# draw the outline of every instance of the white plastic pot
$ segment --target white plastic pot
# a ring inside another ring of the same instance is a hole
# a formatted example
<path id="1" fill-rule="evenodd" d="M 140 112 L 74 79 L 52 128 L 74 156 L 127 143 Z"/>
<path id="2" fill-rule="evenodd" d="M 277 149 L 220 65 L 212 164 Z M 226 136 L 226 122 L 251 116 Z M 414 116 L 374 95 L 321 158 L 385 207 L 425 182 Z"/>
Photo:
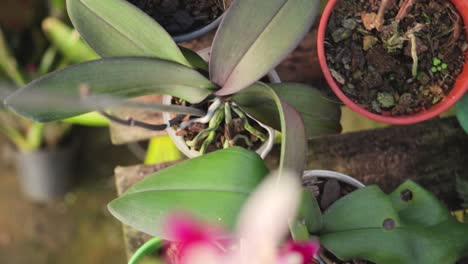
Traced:
<path id="1" fill-rule="evenodd" d="M 192 158 L 200 156 L 200 152 L 192 150 L 187 146 L 183 137 L 176 135 L 176 131 L 171 127 L 167 127 L 166 131 L 173 141 L 177 147 L 183 154 L 189 158 Z M 271 150 L 274 144 L 274 139 L 276 133 L 274 129 L 263 124 L 258 121 L 250 116 L 248 116 L 254 120 L 268 132 L 269 136 L 267 141 L 259 147 L 256 151 L 262 158 L 265 158 Z M 272 69 L 267 75 L 268 80 L 269 79 L 270 83 L 281 83 L 280 77 L 276 71 Z M 197 52 L 205 61 L 209 61 L 210 55 L 211 47 L 203 49 Z M 171 104 L 172 98 L 171 96 L 163 96 L 163 104 Z M 172 114 L 164 112 L 163 115 L 163 119 L 165 123 L 168 123 Z"/>
<path id="2" fill-rule="evenodd" d="M 335 179 L 339 181 L 350 185 L 358 189 L 366 187 L 365 186 L 365 185 L 359 181 L 345 174 L 327 170 L 307 170 L 309 171 L 304 171 L 303 176 L 303 178 L 320 178 L 331 179 Z M 328 264 L 319 257 L 317 260 L 318 260 L 320 264 Z"/>
<path id="3" fill-rule="evenodd" d="M 365 186 L 365 185 L 359 181 L 345 174 L 327 170 L 307 170 L 309 171 L 304 171 L 303 176 L 303 178 L 309 178 L 314 177 L 318 178 L 335 179 L 339 181 L 350 185 L 357 188 L 357 189 L 366 187 Z"/>

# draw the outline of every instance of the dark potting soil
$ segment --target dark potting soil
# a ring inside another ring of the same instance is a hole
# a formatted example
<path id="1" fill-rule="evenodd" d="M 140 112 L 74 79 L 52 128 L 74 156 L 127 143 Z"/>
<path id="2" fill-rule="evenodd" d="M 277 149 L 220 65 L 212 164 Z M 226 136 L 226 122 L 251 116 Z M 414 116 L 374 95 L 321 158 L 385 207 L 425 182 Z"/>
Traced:
<path id="1" fill-rule="evenodd" d="M 442 100 L 450 91 L 463 68 L 465 60 L 465 53 L 468 47 L 465 36 L 465 27 L 462 19 L 452 4 L 446 0 L 389 0 L 382 23 L 377 19 L 382 0 L 339 0 L 329 20 L 325 43 L 328 65 L 334 78 L 339 84 L 342 90 L 349 98 L 369 111 L 386 116 L 410 115 L 430 108 Z"/>
<path id="2" fill-rule="evenodd" d="M 191 32 L 209 24 L 220 16 L 229 5 L 232 0 L 127 0 L 152 17 L 168 31 L 173 36 Z"/>

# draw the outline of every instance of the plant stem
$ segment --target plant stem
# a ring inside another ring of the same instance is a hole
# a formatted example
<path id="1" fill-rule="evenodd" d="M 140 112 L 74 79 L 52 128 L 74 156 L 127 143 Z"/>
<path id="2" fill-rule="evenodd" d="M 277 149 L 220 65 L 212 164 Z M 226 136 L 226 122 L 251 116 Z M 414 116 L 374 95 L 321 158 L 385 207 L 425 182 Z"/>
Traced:
<path id="1" fill-rule="evenodd" d="M 29 129 L 27 135 L 27 141 L 31 152 L 39 149 L 41 145 L 45 124 L 41 123 L 33 123 Z"/>
<path id="2" fill-rule="evenodd" d="M 402 4 L 400 9 L 395 18 L 395 21 L 398 23 L 408 14 L 412 6 L 415 4 L 416 0 L 405 0 L 403 4 Z"/>
<path id="3" fill-rule="evenodd" d="M 161 248 L 164 244 L 163 240 L 157 237 L 154 237 L 146 242 L 139 248 L 138 248 L 129 261 L 128 264 L 136 264 L 145 256 Z"/>
<path id="4" fill-rule="evenodd" d="M 389 4 L 390 0 L 382 0 L 381 4 L 379 8 L 378 13 L 375 20 L 374 24 L 377 30 L 380 31 L 381 31 L 384 23 L 384 16 Z"/>

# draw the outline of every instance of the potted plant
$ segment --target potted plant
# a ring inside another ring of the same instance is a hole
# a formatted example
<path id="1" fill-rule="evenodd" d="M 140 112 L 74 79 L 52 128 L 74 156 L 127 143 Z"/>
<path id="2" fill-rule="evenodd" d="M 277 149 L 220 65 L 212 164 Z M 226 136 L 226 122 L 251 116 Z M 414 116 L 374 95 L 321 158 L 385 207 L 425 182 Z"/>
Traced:
<path id="1" fill-rule="evenodd" d="M 468 89 L 466 59 L 466 24 L 468 17 L 465 1 L 454 0 L 400 1 L 390 1 L 356 2 L 343 0 L 330 0 L 324 12 L 319 26 L 318 45 L 320 64 L 328 83 L 338 97 L 353 110 L 373 120 L 394 124 L 409 124 L 423 121 L 439 115 L 455 104 Z"/>
<path id="2" fill-rule="evenodd" d="M 355 186 L 356 190 L 344 196 L 325 208 L 323 214 L 314 197 L 308 192 L 304 192 L 302 202 L 295 221 L 290 221 L 291 238 L 300 243 L 307 241 L 319 241 L 322 249 L 317 254 L 317 259 L 324 263 L 344 263 L 358 259 L 363 263 L 377 263 L 382 264 L 405 263 L 454 263 L 466 254 L 468 247 L 466 234 L 468 226 L 456 221 L 445 206 L 426 190 L 412 181 L 407 181 L 390 194 L 386 194 L 376 186 L 363 187 L 359 184 Z M 175 239 L 166 233 L 164 223 L 172 214 L 182 212 L 212 226 L 211 231 L 221 228 L 225 230 L 235 229 L 237 216 L 247 198 L 268 173 L 262 160 L 255 153 L 239 148 L 232 148 L 212 153 L 186 161 L 151 175 L 133 186 L 122 196 L 110 203 L 109 207 L 113 215 L 126 224 L 157 237 L 149 243 L 155 246 L 161 246 L 161 239 L 183 243 L 184 240 Z M 347 183 L 356 184 L 353 179 L 346 176 L 327 171 L 310 171 L 305 173 L 306 178 L 314 176 L 347 179 Z M 276 218 L 269 218 L 258 210 L 250 220 L 258 219 L 262 223 L 275 223 Z M 282 207 L 271 198 L 262 202 L 262 208 Z M 155 249 L 147 244 L 137 252 L 140 257 L 145 251 Z M 275 180 L 280 181 L 287 174 L 286 170 L 278 172 Z M 256 234 L 258 240 L 270 236 L 259 230 Z M 203 240 L 204 236 L 198 235 L 190 238 Z M 236 173 L 239 167 L 244 168 L 242 174 Z M 189 229 L 179 234 L 190 234 Z M 211 238 L 219 242 L 220 236 Z M 275 185 L 287 189 L 286 185 Z M 299 195 L 300 191 L 296 190 L 294 195 Z M 275 195 L 283 192 L 276 190 Z M 193 234 L 201 234 L 195 230 Z M 262 248 L 253 248 L 258 251 Z M 280 195 L 280 199 L 286 198 Z"/>
<path id="3" fill-rule="evenodd" d="M 223 14 L 233 0 L 213 0 L 199 1 L 195 0 L 175 1 L 169 1 L 165 0 L 161 1 L 135 0 L 127 0 L 136 6 L 154 19 L 166 29 L 176 42 L 184 42 L 196 39 L 210 32 L 218 27 L 222 19 Z"/>
<path id="4" fill-rule="evenodd" d="M 194 148 L 201 147 L 196 144 L 187 144 L 186 135 L 179 135 L 176 128 L 175 130 L 173 127 L 168 127 L 166 130 L 168 134 L 171 138 L 179 150 L 186 156 L 190 158 L 196 157 L 202 155 L 204 151 L 198 151 Z M 262 143 L 259 147 L 255 149 L 258 154 L 263 158 L 265 158 L 271 150 L 274 144 L 275 140 L 275 130 L 270 127 L 265 125 L 251 117 L 248 118 L 255 123 L 267 132 L 268 140 Z M 272 70 L 267 74 L 265 78 L 268 82 L 273 84 L 277 83 L 281 83 L 280 77 L 276 71 Z M 211 53 L 210 55 L 211 48 L 206 48 L 196 53 L 206 62 L 210 61 Z M 172 96 L 163 96 L 163 104 L 172 104 Z M 163 113 L 163 122 L 169 122 L 171 118 L 170 113 L 165 112 L 167 113 Z"/>
<path id="5" fill-rule="evenodd" d="M 15 147 L 16 151 L 15 158 L 15 163 L 23 191 L 27 197 L 35 201 L 43 202 L 64 194 L 69 190 L 73 182 L 73 168 L 76 146 L 72 143 L 69 133 L 71 124 L 63 122 L 44 124 L 34 122 L 21 118 L 19 119 L 9 113 L 3 111 L 0 113 L 1 119 L 1 131 Z M 17 60 L 12 55 L 4 37 L 0 30 L 0 68 L 17 88 L 25 85 L 25 78 L 32 78 L 48 72 L 50 68 L 60 67 L 59 58 L 57 47 L 52 45 L 42 56 L 41 61 L 38 67 L 30 67 L 28 71 L 19 69 Z M 70 49 L 74 49 L 74 54 L 64 51 L 65 56 L 60 56 L 65 60 L 69 58 L 73 61 L 85 59 L 95 55 L 86 46 L 73 36 L 72 30 L 54 18 L 47 18 L 44 23 L 44 32 L 58 39 L 52 43 L 58 43 L 58 46 L 68 45 Z M 11 90 L 8 83 L 2 89 L 3 96 Z"/>
<path id="6" fill-rule="evenodd" d="M 68 118 L 85 112 L 57 107 L 52 109 L 24 107 L 20 102 L 29 95 L 40 93 L 64 96 L 81 105 L 87 105 L 99 98 L 112 97 L 109 103 L 96 108 L 112 121 L 130 126 L 137 126 L 152 130 L 164 130 L 170 127 L 179 127 L 180 132 L 193 132 L 191 142 L 195 139 L 208 151 L 239 145 L 254 148 L 256 142 L 273 141 L 272 135 L 267 137 L 261 126 L 254 127 L 255 121 L 281 131 L 286 111 L 296 115 L 295 109 L 302 114 L 307 128 L 304 137 L 308 138 L 339 131 L 340 109 L 333 103 L 323 98 L 318 91 L 304 85 L 285 83 L 268 85 L 257 81 L 279 62 L 297 44 L 313 22 L 317 3 L 274 4 L 256 3 L 263 12 L 261 16 L 252 16 L 243 1 L 233 2 L 218 31 L 212 48 L 209 64 L 194 52 L 186 49 L 179 49 L 167 32 L 143 12 L 123 1 L 69 0 L 67 6 L 73 24 L 90 46 L 104 58 L 70 67 L 50 74 L 31 83 L 8 98 L 5 102 L 14 111 L 35 121 L 43 122 Z M 164 124 L 151 124 L 137 120 L 129 116 L 123 118 L 113 115 L 109 108 L 121 106 L 124 97 L 142 96 L 149 94 L 163 94 L 175 97 L 169 106 L 159 103 L 133 105 L 155 111 L 179 114 Z M 287 41 L 282 40 L 275 49 L 266 49 L 267 43 L 277 41 L 279 33 L 287 37 Z M 294 32 L 278 24 L 301 22 Z M 244 26 L 251 24 L 263 25 L 246 30 Z M 294 11 L 300 12 L 294 16 L 287 15 Z M 51 105 L 58 104 L 50 97 Z M 294 107 L 284 106 L 285 101 Z M 246 40 L 238 43 L 240 36 Z M 193 127 L 199 131 L 189 131 Z M 216 111 L 217 119 L 212 118 Z M 273 30 L 264 30 L 265 26 Z"/>

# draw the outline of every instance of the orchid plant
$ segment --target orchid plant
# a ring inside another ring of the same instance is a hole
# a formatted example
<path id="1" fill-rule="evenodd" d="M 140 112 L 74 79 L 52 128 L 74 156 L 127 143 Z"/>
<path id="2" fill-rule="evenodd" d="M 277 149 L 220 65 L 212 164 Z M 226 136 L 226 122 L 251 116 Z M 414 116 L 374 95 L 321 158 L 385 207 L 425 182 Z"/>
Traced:
<path id="1" fill-rule="evenodd" d="M 360 258 L 385 264 L 402 263 L 448 263 L 467 251 L 466 227 L 452 220 L 447 210 L 429 193 L 412 182 L 405 183 L 389 196 L 373 185 L 342 198 L 322 214 L 314 196 L 300 189 L 297 182 L 303 172 L 306 161 L 307 138 L 339 130 L 339 107 L 321 98 L 316 90 L 301 84 L 266 84 L 259 80 L 294 48 L 312 24 L 318 7 L 318 1 L 304 0 L 235 0 L 227 11 L 215 38 L 208 64 L 194 52 L 177 46 L 168 34 L 152 19 L 124 0 L 67 0 L 67 9 L 73 24 L 87 42 L 102 58 L 63 69 L 36 80 L 6 99 L 6 104 L 15 112 L 36 121 L 45 122 L 64 119 L 96 109 L 113 121 L 149 129 L 159 130 L 174 126 L 184 127 L 194 123 L 209 124 L 208 129 L 215 129 L 224 124 L 229 127 L 234 116 L 245 121 L 255 120 L 281 131 L 281 151 L 278 171 L 248 200 L 269 173 L 264 160 L 253 151 L 234 146 L 226 135 L 222 149 L 179 163 L 145 178 L 109 204 L 109 209 L 114 216 L 124 223 L 146 233 L 187 245 L 176 256 L 189 259 L 188 263 L 305 263 L 318 254 L 317 236 L 322 247 L 344 260 Z M 164 124 L 150 124 L 135 119 L 115 116 L 112 110 L 122 106 L 143 108 L 152 111 L 177 113 L 176 117 Z M 125 99 L 149 94 L 162 94 L 174 97 L 180 104 L 141 103 Z M 185 219 L 170 217 L 178 212 L 188 214 L 209 227 L 207 232 Z M 227 235 L 232 238 L 229 251 L 219 252 L 212 244 Z M 288 226 L 294 243 L 280 249 Z M 212 144 L 213 133 L 205 130 L 201 146 Z M 258 132 L 251 130 L 249 135 L 262 140 Z M 321 261 L 328 261 L 319 253 Z M 34 96 L 35 101 L 25 100 Z"/>
<path id="2" fill-rule="evenodd" d="M 300 0 L 290 1 L 280 0 L 270 1 L 235 0 L 225 15 L 211 48 L 211 56 L 208 63 L 191 50 L 177 46 L 168 33 L 150 17 L 124 0 L 67 0 L 67 9 L 72 22 L 83 38 L 102 58 L 58 71 L 32 82 L 6 100 L 6 104 L 15 112 L 38 122 L 45 122 L 64 119 L 93 110 L 98 110 L 112 121 L 126 125 L 140 127 L 151 130 L 164 130 L 170 127 L 177 127 L 180 134 L 192 127 L 201 127 L 186 144 L 201 154 L 213 150 L 240 145 L 251 149 L 255 142 L 272 141 L 274 136 L 263 129 L 266 125 L 284 133 L 284 137 L 299 139 L 303 143 L 305 139 L 340 131 L 340 109 L 336 104 L 323 98 L 317 90 L 306 85 L 289 83 L 267 84 L 258 81 L 292 51 L 312 25 L 318 10 L 318 1 Z M 123 105 L 144 108 L 151 112 L 170 112 L 178 115 L 166 123 L 158 124 L 143 122 L 130 116 L 119 117 L 112 111 Z M 156 102 L 149 104 L 128 103 L 124 98 L 141 96 L 150 94 L 168 95 L 176 98 L 177 104 L 167 105 Z M 41 97 L 42 103 L 49 102 L 47 108 L 24 102 L 26 97 Z M 305 132 L 292 126 L 285 125 L 287 120 L 305 125 Z M 286 129 L 302 134 L 289 136 Z M 67 99 L 57 100 L 60 96 Z"/>
<path id="3" fill-rule="evenodd" d="M 318 254 L 320 247 L 316 240 L 302 241 L 298 242 L 292 241 L 287 241 L 280 247 L 285 240 L 289 222 L 297 213 L 300 201 L 301 188 L 298 176 L 286 172 L 281 179 L 280 185 L 276 174 L 272 174 L 264 180 L 251 196 L 243 207 L 238 219 L 235 234 L 230 234 L 218 226 L 211 225 L 198 221 L 189 215 L 177 213 L 165 220 L 163 236 L 172 241 L 167 244 L 157 237 L 149 241 L 134 254 L 129 263 L 133 264 L 137 263 L 146 255 L 158 249 L 164 248 L 166 262 L 171 264 L 182 263 L 186 264 L 205 263 L 280 263 L 284 264 L 301 263 L 310 263 Z M 278 196 L 279 191 L 285 196 Z M 258 217 L 259 214 L 264 217 Z"/>
<path id="4" fill-rule="evenodd" d="M 10 92 L 9 86 L 20 88 L 25 85 L 25 80 L 32 79 L 64 66 L 68 64 L 81 62 L 95 58 L 97 55 L 85 45 L 72 29 L 56 18 L 50 17 L 43 21 L 43 33 L 49 38 L 49 48 L 40 56 L 41 58 L 37 64 L 32 64 L 20 69 L 17 59 L 14 57 L 5 37 L 0 28 L 0 72 L 4 74 L 9 80 L 2 85 L 0 92 L 3 97 Z M 19 119 L 7 112 L 3 111 L 0 114 L 0 132 L 8 138 L 16 147 L 20 152 L 31 152 L 36 151 L 45 146 L 51 148 L 55 147 L 70 128 L 70 123 L 56 122 L 45 125 L 41 123 L 32 122 L 23 118 Z M 89 116 L 85 117 L 74 118 L 80 123 L 91 124 L 102 124 L 104 120 Z M 8 84 L 12 81 L 12 85 Z"/>

